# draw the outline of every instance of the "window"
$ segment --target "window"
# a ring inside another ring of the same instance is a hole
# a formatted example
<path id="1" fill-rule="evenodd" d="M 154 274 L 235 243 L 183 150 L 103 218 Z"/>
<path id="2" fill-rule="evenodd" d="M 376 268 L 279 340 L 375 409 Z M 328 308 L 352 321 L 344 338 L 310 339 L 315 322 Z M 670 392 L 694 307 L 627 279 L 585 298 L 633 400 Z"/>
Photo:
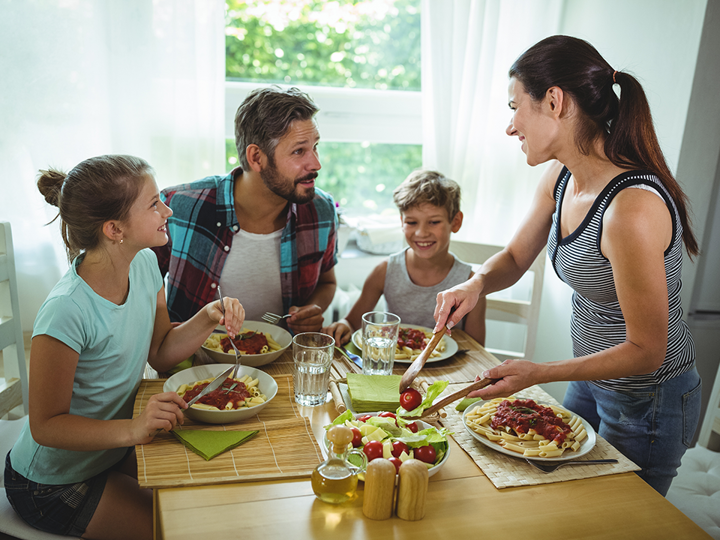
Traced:
<path id="1" fill-rule="evenodd" d="M 331 193 L 348 214 L 394 211 L 391 192 L 412 170 L 422 166 L 420 98 L 420 0 L 321 1 L 317 0 L 259 0 L 252 2 L 229 0 L 226 4 L 226 127 L 228 171 L 237 165 L 233 123 L 235 110 L 250 90 L 260 85 L 275 84 L 298 86 L 312 96 L 321 110 L 317 117 L 322 139 L 319 148 L 323 168 L 318 179 L 318 186 Z"/>

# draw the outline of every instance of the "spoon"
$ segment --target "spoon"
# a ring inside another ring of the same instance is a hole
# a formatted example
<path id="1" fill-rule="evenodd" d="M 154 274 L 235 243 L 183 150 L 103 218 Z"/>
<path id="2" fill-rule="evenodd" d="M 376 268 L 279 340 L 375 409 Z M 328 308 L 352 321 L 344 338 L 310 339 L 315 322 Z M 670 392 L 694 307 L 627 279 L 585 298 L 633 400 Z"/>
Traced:
<path id="1" fill-rule="evenodd" d="M 578 461 L 546 462 L 539 462 L 525 458 L 529 464 L 543 472 L 547 473 L 551 473 L 560 467 L 567 465 L 586 465 L 593 464 L 614 463 L 618 463 L 617 459 L 584 460 Z"/>

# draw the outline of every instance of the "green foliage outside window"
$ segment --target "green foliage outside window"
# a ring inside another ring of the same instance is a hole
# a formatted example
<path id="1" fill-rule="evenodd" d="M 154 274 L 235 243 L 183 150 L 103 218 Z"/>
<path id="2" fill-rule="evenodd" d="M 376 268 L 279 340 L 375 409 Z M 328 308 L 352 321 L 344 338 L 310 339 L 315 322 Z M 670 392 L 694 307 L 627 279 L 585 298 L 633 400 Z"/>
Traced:
<path id="1" fill-rule="evenodd" d="M 420 0 L 376 0 L 354 1 L 294 0 L 257 0 L 248 2 L 228 0 L 226 4 L 226 78 L 289 84 L 309 84 L 362 88 L 420 90 Z"/>
<path id="2" fill-rule="evenodd" d="M 366 0 L 362 1 L 284 0 L 257 0 L 253 1 L 227 0 L 226 5 L 226 79 L 290 85 L 314 85 L 385 90 L 420 91 L 420 0 Z M 422 145 L 329 142 L 321 140 L 319 150 L 322 167 L 317 182 L 319 187 L 329 192 L 348 214 L 395 212 L 391 192 L 412 171 L 422 165 Z M 228 171 L 238 165 L 234 140 L 228 140 L 226 146 Z"/>

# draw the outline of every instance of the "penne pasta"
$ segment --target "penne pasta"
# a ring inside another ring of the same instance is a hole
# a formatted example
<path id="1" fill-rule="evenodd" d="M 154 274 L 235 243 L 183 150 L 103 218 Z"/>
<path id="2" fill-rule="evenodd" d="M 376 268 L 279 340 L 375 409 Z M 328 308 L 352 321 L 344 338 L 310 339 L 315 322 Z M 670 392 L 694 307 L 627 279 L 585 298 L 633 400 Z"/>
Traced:
<path id="1" fill-rule="evenodd" d="M 468 412 L 464 418 L 469 429 L 508 450 L 519 453 L 526 457 L 535 457 L 550 458 L 562 456 L 565 451 L 577 451 L 581 446 L 581 442 L 587 438 L 587 433 L 579 417 L 560 407 L 539 405 L 531 400 L 518 400 L 514 397 L 489 400 Z"/>

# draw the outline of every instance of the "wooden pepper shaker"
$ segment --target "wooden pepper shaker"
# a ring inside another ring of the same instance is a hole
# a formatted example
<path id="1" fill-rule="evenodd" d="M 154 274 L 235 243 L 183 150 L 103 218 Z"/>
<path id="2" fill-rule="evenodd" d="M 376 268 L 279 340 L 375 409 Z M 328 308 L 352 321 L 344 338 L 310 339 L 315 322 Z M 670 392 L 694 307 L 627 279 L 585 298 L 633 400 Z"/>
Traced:
<path id="1" fill-rule="evenodd" d="M 393 505 L 396 470 L 395 465 L 386 459 L 375 459 L 368 464 L 365 475 L 365 482 L 363 506 L 363 514 L 370 519 L 378 520 L 382 520 L 390 518 L 393 512 Z"/>
<path id="2" fill-rule="evenodd" d="M 428 469 L 424 462 L 414 459 L 408 459 L 400 465 L 399 474 L 398 494 L 397 507 L 397 516 L 402 519 L 410 521 L 421 520 L 425 514 L 425 504 L 428 485 Z"/>

